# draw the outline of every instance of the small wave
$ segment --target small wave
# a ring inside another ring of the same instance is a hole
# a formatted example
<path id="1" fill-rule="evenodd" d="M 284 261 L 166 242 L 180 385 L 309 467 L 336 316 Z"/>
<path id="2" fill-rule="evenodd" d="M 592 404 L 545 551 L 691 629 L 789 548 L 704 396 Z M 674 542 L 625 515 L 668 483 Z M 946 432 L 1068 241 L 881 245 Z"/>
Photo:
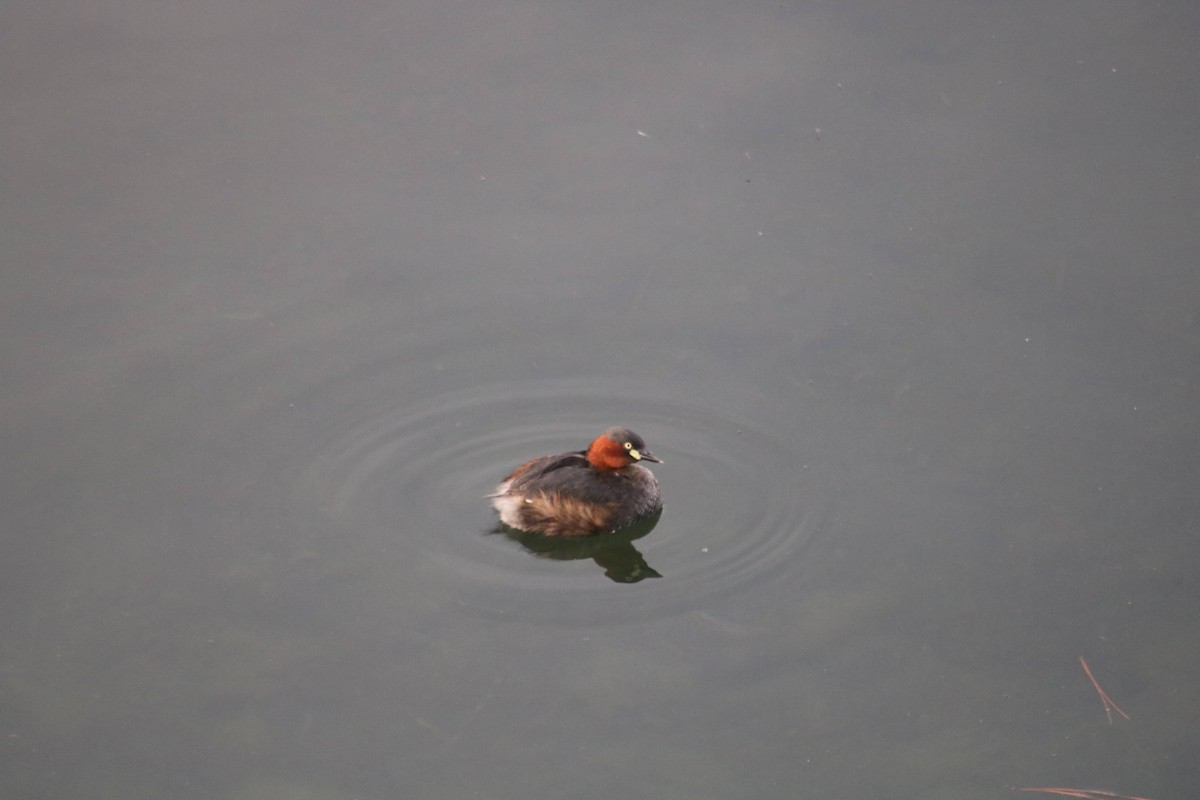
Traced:
<path id="1" fill-rule="evenodd" d="M 731 409 L 707 407 L 702 400 L 668 401 L 645 396 L 636 384 L 563 380 L 485 386 L 432 398 L 418 404 L 380 406 L 341 430 L 332 430 L 296 481 L 298 496 L 335 521 L 349 517 L 383 527 L 395 526 L 407 549 L 451 584 L 456 602 L 485 616 L 553 621 L 609 621 L 653 617 L 692 610 L 714 593 L 729 594 L 793 565 L 823 526 L 823 516 L 805 493 L 804 462 L 765 427 Z M 603 568 L 605 562 L 587 545 L 546 557 L 511 537 L 493 535 L 495 521 L 483 496 L 517 463 L 540 453 L 582 448 L 603 427 L 619 423 L 635 428 L 666 464 L 653 466 L 662 483 L 666 508 L 655 530 L 630 544 L 659 581 L 621 580 Z"/>

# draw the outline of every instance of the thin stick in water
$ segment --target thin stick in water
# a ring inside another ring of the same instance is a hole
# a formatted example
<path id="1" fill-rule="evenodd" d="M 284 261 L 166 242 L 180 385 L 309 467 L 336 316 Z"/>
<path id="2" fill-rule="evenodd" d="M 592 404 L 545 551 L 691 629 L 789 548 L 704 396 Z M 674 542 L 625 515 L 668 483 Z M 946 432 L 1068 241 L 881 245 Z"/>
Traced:
<path id="1" fill-rule="evenodd" d="M 1131 717 L 1127 714 L 1105 693 L 1096 680 L 1082 655 L 1080 655 L 1079 660 L 1085 672 L 1098 694 L 1102 701 L 1107 718 L 1110 725 L 1112 724 L 1112 716 L 1111 712 L 1114 710 L 1128 721 Z"/>

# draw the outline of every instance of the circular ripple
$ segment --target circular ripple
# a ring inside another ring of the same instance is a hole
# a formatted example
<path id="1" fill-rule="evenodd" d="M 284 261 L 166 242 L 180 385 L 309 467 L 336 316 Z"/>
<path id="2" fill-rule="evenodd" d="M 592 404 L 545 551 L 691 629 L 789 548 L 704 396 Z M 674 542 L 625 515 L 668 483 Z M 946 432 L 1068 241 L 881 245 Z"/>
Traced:
<path id="1" fill-rule="evenodd" d="M 770 431 L 732 410 L 695 402 L 662 402 L 644 396 L 637 384 L 564 380 L 492 385 L 430 399 L 415 406 L 381 406 L 356 417 L 357 424 L 331 434 L 298 480 L 301 495 L 334 521 L 349 517 L 401 537 L 408 556 L 441 573 L 461 605 L 493 617 L 600 622 L 672 614 L 697 608 L 713 593 L 728 594 L 795 564 L 823 523 L 805 492 L 803 460 Z M 600 536 L 542 548 L 498 532 L 485 496 L 514 465 L 535 455 L 585 447 L 591 437 L 612 423 L 633 426 L 666 464 L 653 466 L 663 486 L 665 510 L 654 531 L 624 543 Z M 632 547 L 650 570 L 621 578 L 616 549 Z M 641 580 L 657 572 L 663 579 Z"/>

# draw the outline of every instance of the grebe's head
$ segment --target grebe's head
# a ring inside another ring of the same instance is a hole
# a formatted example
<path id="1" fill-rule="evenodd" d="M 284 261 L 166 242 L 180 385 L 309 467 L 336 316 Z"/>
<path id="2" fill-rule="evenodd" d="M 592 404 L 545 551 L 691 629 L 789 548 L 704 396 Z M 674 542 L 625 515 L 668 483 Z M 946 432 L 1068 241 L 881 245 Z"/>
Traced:
<path id="1" fill-rule="evenodd" d="M 600 470 L 616 470 L 641 461 L 662 463 L 661 459 L 654 456 L 646 447 L 642 438 L 631 430 L 621 427 L 610 427 L 592 442 L 587 452 L 587 459 L 592 466 Z"/>

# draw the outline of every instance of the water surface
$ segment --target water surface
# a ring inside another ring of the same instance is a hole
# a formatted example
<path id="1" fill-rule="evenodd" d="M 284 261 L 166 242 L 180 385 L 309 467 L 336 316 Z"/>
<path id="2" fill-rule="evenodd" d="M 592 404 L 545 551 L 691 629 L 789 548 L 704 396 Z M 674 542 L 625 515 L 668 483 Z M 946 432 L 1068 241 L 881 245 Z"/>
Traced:
<path id="1" fill-rule="evenodd" d="M 1046 8 L 961 4 L 280 3 L 161 4 L 124 0 L 99 6 L 11 8 L 0 33 L 6 92 L 0 250 L 4 271 L 0 412 L 4 433 L 0 789 L 9 797 L 275 798 L 1009 798 L 1013 786 L 1091 787 L 1166 800 L 1196 786 L 1196 551 L 1200 365 L 1196 14 L 1185 4 L 1068 3 Z M 612 423 L 635 428 L 658 456 L 666 508 L 655 526 L 608 550 L 553 550 L 498 533 L 484 496 L 512 466 L 534 455 L 579 448 Z M 1131 718 L 1108 720 L 1078 656 Z M 644 565 L 662 577 L 623 581 Z"/>

